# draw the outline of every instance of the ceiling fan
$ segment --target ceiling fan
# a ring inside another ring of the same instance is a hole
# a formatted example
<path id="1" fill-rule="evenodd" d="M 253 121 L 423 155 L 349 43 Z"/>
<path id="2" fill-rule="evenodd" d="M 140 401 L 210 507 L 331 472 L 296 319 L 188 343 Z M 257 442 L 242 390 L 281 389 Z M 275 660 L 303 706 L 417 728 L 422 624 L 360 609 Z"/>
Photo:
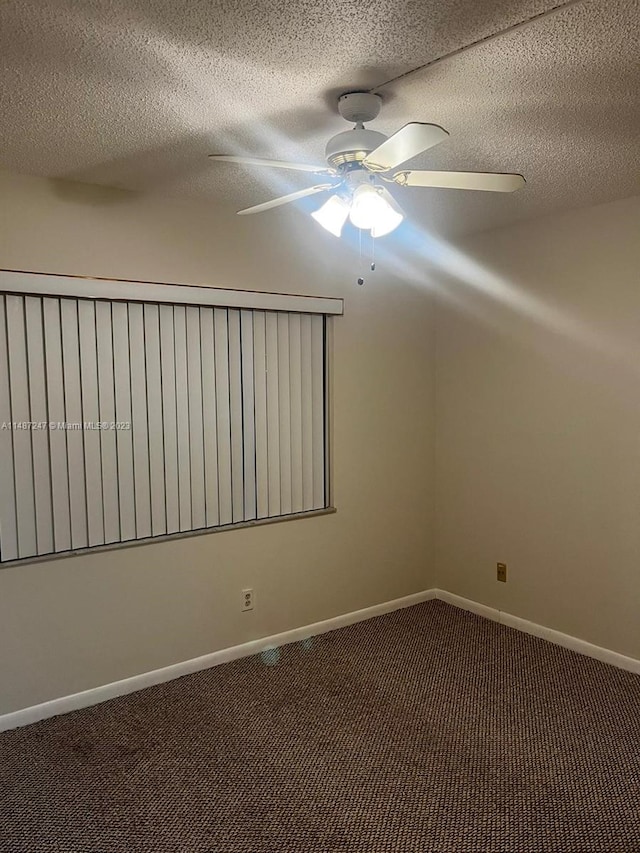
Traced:
<path id="1" fill-rule="evenodd" d="M 370 230 L 372 237 L 380 237 L 393 231 L 404 219 L 403 211 L 383 183 L 409 187 L 424 187 L 501 192 L 513 192 L 526 184 L 522 175 L 502 173 L 409 170 L 397 170 L 402 164 L 446 139 L 450 134 L 436 124 L 410 122 L 388 138 L 380 132 L 364 128 L 364 123 L 372 121 L 379 114 L 382 98 L 378 95 L 366 92 L 350 92 L 342 95 L 338 101 L 338 110 L 345 120 L 355 123 L 355 127 L 331 137 L 326 147 L 327 167 L 230 155 L 208 155 L 214 160 L 231 162 L 246 166 L 271 167 L 307 172 L 325 178 L 325 182 L 237 211 L 241 215 L 259 213 L 313 194 L 331 194 L 321 207 L 311 215 L 324 228 L 339 237 L 348 217 L 356 228 Z"/>

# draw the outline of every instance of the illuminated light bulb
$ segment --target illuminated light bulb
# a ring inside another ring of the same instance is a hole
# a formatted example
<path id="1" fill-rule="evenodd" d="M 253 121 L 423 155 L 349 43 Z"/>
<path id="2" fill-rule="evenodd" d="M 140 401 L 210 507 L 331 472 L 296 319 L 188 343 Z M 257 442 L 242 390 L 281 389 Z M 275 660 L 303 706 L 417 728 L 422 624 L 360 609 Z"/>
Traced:
<path id="1" fill-rule="evenodd" d="M 402 211 L 388 191 L 381 187 L 376 187 L 370 184 L 361 184 L 354 192 L 350 215 L 351 222 L 358 228 L 371 231 L 373 237 L 381 237 L 391 232 L 402 222 L 404 217 Z"/>
<path id="2" fill-rule="evenodd" d="M 381 188 L 382 197 L 386 203 L 386 208 L 377 216 L 376 221 L 371 230 L 372 237 L 376 238 L 384 236 L 392 231 L 400 225 L 404 218 L 402 210 L 393 197 L 386 189 Z"/>
<path id="3" fill-rule="evenodd" d="M 353 225 L 360 229 L 369 230 L 375 226 L 378 219 L 382 217 L 384 210 L 388 205 L 387 202 L 373 185 L 368 183 L 359 185 L 354 192 L 350 213 L 350 219 Z"/>
<path id="4" fill-rule="evenodd" d="M 333 195 L 316 211 L 310 215 L 323 227 L 335 236 L 340 237 L 344 225 L 349 214 L 349 203 L 337 195 Z"/>

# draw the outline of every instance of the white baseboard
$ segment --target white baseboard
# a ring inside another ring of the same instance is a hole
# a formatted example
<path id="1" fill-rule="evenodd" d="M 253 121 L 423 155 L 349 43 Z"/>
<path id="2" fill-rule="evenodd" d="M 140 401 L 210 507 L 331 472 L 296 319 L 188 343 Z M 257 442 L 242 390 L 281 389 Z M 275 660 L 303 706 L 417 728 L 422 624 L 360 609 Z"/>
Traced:
<path id="1" fill-rule="evenodd" d="M 528 634 L 538 637 L 565 648 L 636 674 L 640 674 L 640 660 L 624 655 L 538 624 L 442 590 L 435 589 L 435 597 L 452 605 Z"/>
<path id="2" fill-rule="evenodd" d="M 13 712 L 0 716 L 0 732 L 27 725 L 41 720 L 84 708 L 189 674 L 241 658 L 261 653 L 267 649 L 292 643 L 436 598 L 457 607 L 548 641 L 571 650 L 640 675 L 640 661 L 496 609 L 439 589 L 431 589 L 309 625 L 221 650 L 186 661 Z"/>
<path id="3" fill-rule="evenodd" d="M 267 649 L 293 643 L 429 600 L 435 597 L 435 590 L 431 589 L 386 602 L 309 625 L 214 652 L 192 659 L 67 696 L 55 699 L 0 716 L 0 732 L 24 726 L 41 720 L 84 708 L 189 674 L 241 658 L 261 653 Z"/>

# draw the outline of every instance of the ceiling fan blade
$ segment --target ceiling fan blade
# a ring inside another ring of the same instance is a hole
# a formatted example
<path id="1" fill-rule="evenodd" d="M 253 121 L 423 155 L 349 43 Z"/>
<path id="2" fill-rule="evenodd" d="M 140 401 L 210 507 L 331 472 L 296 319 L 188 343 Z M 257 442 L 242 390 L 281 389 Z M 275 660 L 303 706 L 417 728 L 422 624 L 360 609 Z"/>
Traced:
<path id="1" fill-rule="evenodd" d="M 230 162 L 246 166 L 265 166 L 319 174 L 336 174 L 334 169 L 327 167 L 304 164 L 293 163 L 284 161 L 276 161 L 264 159 L 229 155 L 221 155 L 211 154 L 207 156 L 212 160 Z"/>
<path id="2" fill-rule="evenodd" d="M 441 142 L 449 136 L 448 132 L 438 125 L 433 124 L 413 122 L 404 126 L 366 156 L 363 161 L 363 165 L 372 171 L 385 171 L 395 168 L 415 156 Z"/>
<path id="3" fill-rule="evenodd" d="M 238 215 L 244 215 L 257 213 L 289 203 L 301 198 L 329 190 L 334 188 L 335 184 L 322 184 L 294 192 L 248 208 L 237 211 Z"/>
<path id="4" fill-rule="evenodd" d="M 525 185 L 525 178 L 520 174 L 473 172 L 435 171 L 426 171 L 404 171 L 393 176 L 393 180 L 402 186 L 417 187 L 424 187 L 501 192 L 513 192 Z"/>

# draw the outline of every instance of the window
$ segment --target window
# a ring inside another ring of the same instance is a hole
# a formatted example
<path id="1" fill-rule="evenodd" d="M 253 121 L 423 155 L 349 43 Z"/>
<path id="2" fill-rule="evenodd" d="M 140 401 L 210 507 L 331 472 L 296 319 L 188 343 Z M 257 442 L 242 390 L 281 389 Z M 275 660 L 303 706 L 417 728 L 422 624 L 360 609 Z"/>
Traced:
<path id="1" fill-rule="evenodd" d="M 327 508 L 327 316 L 343 312 L 341 300 L 253 293 L 194 287 L 95 280 L 0 271 L 0 562 L 216 528 Z"/>

